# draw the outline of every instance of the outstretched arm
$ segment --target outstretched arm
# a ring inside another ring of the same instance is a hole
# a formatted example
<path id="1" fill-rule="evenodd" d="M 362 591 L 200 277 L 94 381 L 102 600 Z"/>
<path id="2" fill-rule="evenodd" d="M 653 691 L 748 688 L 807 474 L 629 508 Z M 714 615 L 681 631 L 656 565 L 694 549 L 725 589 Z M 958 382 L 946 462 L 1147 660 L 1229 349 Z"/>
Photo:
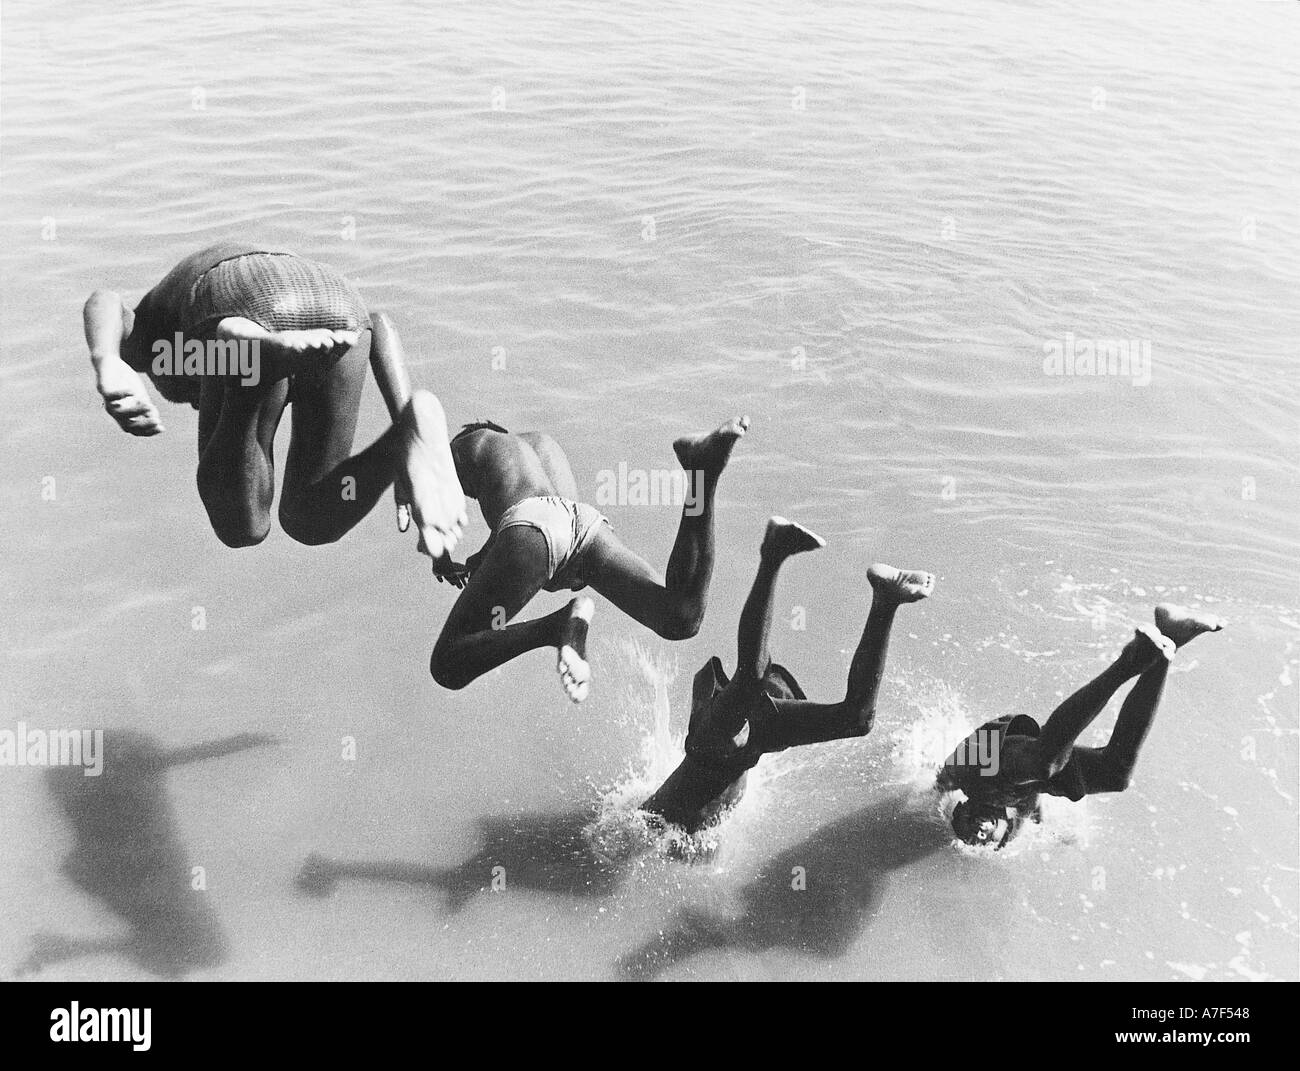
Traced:
<path id="1" fill-rule="evenodd" d="M 104 360 L 121 357 L 121 344 L 129 334 L 133 323 L 133 315 L 116 292 L 97 289 L 86 302 L 83 311 L 84 330 L 91 357 L 92 365 L 97 369 Z"/>
<path id="2" fill-rule="evenodd" d="M 410 401 L 411 391 L 401 342 L 395 328 L 385 313 L 377 312 L 371 316 L 372 331 L 370 357 L 371 369 L 392 421 L 396 423 Z M 410 506 L 400 485 L 400 480 L 393 483 L 398 529 L 402 532 L 408 531 L 410 523 Z M 435 573 L 441 581 L 443 575 Z"/>
<path id="3" fill-rule="evenodd" d="M 410 400 L 411 388 L 405 365 L 404 352 L 395 328 L 385 313 L 372 313 L 372 335 L 370 361 L 373 374 L 392 420 L 396 421 Z"/>
<path id="4" fill-rule="evenodd" d="M 107 412 L 124 431 L 137 436 L 153 436 L 164 430 L 160 413 L 152 400 L 141 376 L 122 359 L 122 342 L 128 337 L 134 325 L 133 315 L 116 292 L 99 290 L 91 295 L 83 308 L 83 325 L 97 387 Z"/>

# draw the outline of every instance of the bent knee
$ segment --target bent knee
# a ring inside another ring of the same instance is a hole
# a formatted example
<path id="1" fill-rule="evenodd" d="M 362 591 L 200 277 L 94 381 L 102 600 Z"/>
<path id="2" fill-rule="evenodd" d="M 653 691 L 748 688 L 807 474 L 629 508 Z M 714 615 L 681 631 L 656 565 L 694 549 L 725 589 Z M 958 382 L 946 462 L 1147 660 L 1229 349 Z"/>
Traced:
<path id="1" fill-rule="evenodd" d="M 454 691 L 461 690 L 469 684 L 470 680 L 462 671 L 458 670 L 453 659 L 449 659 L 446 655 L 435 648 L 430 660 L 430 672 L 433 679 L 439 686 L 445 689 Z"/>
<path id="2" fill-rule="evenodd" d="M 316 523 L 307 515 L 292 508 L 281 508 L 279 515 L 280 526 L 288 536 L 301 544 L 309 546 L 318 546 L 337 542 L 344 533 L 326 529 Z"/>
<path id="3" fill-rule="evenodd" d="M 665 640 L 674 641 L 689 639 L 695 637 L 698 633 L 702 624 L 703 612 L 692 612 L 683 610 L 670 612 L 665 617 L 656 631 L 659 636 Z"/>
<path id="4" fill-rule="evenodd" d="M 264 541 L 269 533 L 270 524 L 260 527 L 248 527 L 224 525 L 213 522 L 213 528 L 215 533 L 223 544 L 234 549 L 246 548 L 258 545 Z"/>
<path id="5" fill-rule="evenodd" d="M 1132 770 L 1105 770 L 1095 777 L 1090 779 L 1089 790 L 1096 792 L 1114 793 L 1126 791 L 1131 786 Z"/>
<path id="6" fill-rule="evenodd" d="M 265 540 L 270 530 L 270 518 L 265 515 L 250 514 L 243 511 L 228 510 L 219 505 L 210 505 L 205 501 L 210 522 L 214 532 L 225 546 L 236 549 L 256 546 Z"/>

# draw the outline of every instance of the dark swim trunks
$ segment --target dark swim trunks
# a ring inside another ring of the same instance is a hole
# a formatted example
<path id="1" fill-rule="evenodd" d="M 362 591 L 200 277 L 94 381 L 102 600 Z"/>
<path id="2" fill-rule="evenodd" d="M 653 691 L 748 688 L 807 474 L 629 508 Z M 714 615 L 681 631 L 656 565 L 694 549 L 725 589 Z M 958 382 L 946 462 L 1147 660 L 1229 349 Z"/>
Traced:
<path id="1" fill-rule="evenodd" d="M 713 656 L 697 673 L 693 681 L 692 710 L 685 747 L 688 754 L 739 775 L 752 768 L 765 753 L 784 749 L 788 745 L 776 742 L 774 729 L 779 714 L 772 699 L 806 700 L 806 696 L 789 669 L 771 662 L 760 688 L 734 687 L 718 656 Z"/>
<path id="2" fill-rule="evenodd" d="M 685 746 L 686 758 L 641 809 L 693 832 L 713 824 L 743 796 L 747 774 L 765 753 L 784 749 L 786 745 L 775 741 L 778 713 L 773 699 L 807 700 L 803 691 L 787 668 L 771 663 L 760 688 L 734 688 L 719 659 L 714 655 L 693 678 L 692 711 Z M 728 735 L 734 728 L 737 737 Z"/>

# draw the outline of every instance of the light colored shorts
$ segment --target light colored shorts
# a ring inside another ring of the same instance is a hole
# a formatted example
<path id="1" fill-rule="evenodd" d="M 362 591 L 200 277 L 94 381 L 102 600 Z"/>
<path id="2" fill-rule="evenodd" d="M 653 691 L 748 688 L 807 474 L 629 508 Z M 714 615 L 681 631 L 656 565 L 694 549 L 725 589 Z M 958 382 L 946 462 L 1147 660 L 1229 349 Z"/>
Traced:
<path id="1" fill-rule="evenodd" d="M 587 586 L 583 557 L 594 541 L 602 525 L 609 525 L 607 519 L 593 507 L 557 496 L 535 496 L 520 501 L 503 514 L 497 526 L 497 533 L 511 526 L 528 526 L 543 534 L 548 548 L 548 582 L 543 586 L 547 591 L 580 590 Z"/>

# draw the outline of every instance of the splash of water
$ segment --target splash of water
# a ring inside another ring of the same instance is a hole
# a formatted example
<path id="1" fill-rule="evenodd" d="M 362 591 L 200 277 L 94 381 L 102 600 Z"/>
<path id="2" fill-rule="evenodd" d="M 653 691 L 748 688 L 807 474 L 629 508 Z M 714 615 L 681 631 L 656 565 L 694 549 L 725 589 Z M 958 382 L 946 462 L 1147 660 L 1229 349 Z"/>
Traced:
<path id="1" fill-rule="evenodd" d="M 685 733 L 672 730 L 669 692 L 680 674 L 676 659 L 652 650 L 638 640 L 622 640 L 619 653 L 636 674 L 637 687 L 629 687 L 626 701 L 629 719 L 639 738 L 637 756 L 611 785 L 599 786 L 598 814 L 584 832 L 593 851 L 612 862 L 648 853 L 690 861 L 719 860 L 721 824 L 693 833 L 664 824 L 638 809 L 683 760 Z M 736 810 L 753 810 L 753 797 L 763 797 L 766 778 L 751 774 L 744 799 Z M 649 719 L 646 715 L 646 685 L 650 688 Z"/>

